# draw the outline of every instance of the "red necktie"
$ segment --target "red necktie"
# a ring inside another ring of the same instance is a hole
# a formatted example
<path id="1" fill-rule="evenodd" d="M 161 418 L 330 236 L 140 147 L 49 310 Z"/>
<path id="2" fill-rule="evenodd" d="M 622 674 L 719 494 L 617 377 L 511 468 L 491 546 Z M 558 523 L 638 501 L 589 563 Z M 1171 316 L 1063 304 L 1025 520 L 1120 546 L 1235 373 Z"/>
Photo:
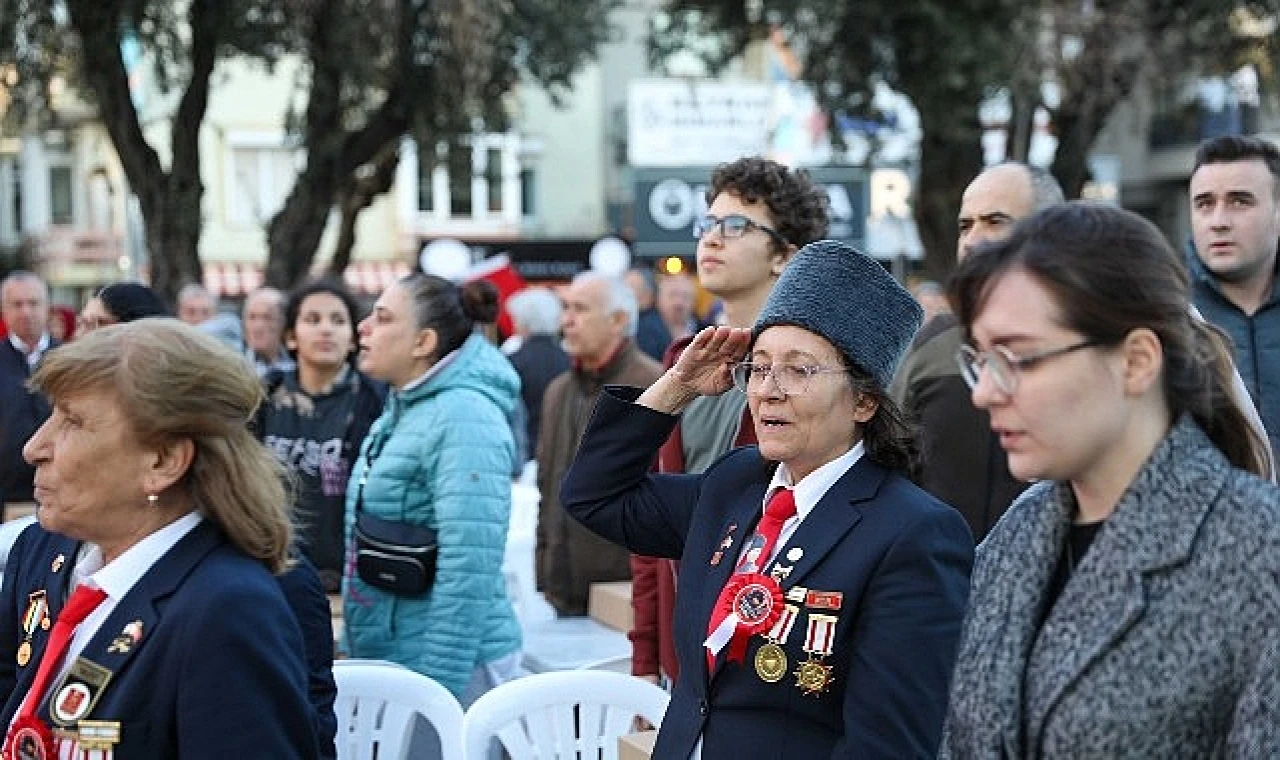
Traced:
<path id="1" fill-rule="evenodd" d="M 51 629 L 49 638 L 35 677 L 19 712 L 18 718 L 33 715 L 42 698 L 51 676 L 61 663 L 76 628 L 108 595 L 103 590 L 82 584 L 78 585 L 61 611 Z"/>
<path id="2" fill-rule="evenodd" d="M 734 574 L 742 573 L 749 564 L 754 564 L 754 572 L 761 572 L 767 564 L 785 522 L 797 513 L 793 490 L 786 488 L 779 488 L 774 492 L 756 529 L 755 536 L 762 538 L 763 543 L 754 563 L 748 563 L 749 550 L 735 568 Z M 708 636 L 718 628 L 727 616 L 727 606 L 717 603 L 708 626 Z M 714 669 L 714 657 L 708 648 L 708 669 Z M 754 536 L 751 545 L 755 544 Z"/>

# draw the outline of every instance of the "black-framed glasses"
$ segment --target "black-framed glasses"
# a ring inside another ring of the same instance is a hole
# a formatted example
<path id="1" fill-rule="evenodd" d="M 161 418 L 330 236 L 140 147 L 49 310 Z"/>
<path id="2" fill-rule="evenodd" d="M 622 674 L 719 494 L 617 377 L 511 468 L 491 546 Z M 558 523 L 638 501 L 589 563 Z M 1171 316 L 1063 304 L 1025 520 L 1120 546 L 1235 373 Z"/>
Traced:
<path id="1" fill-rule="evenodd" d="M 1007 396 L 1015 392 L 1022 373 L 1045 361 L 1083 349 L 1102 345 L 1101 341 L 1085 340 L 1074 344 L 1022 356 L 1015 354 L 1005 346 L 998 345 L 987 351 L 979 351 L 970 345 L 962 345 L 955 356 L 966 384 L 972 389 L 978 384 L 981 372 L 985 369 L 998 389 Z"/>
<path id="2" fill-rule="evenodd" d="M 759 391 L 768 377 L 772 377 L 778 390 L 785 395 L 803 395 L 809 391 L 814 377 L 821 374 L 845 374 L 849 371 L 842 367 L 826 367 L 818 365 L 785 364 L 777 365 L 763 363 L 741 362 L 732 367 L 731 374 L 736 388 L 744 393 Z"/>
<path id="3" fill-rule="evenodd" d="M 777 231 L 740 214 L 729 214 L 722 217 L 707 214 L 696 220 L 693 229 L 694 238 L 701 239 L 718 226 L 724 238 L 729 239 L 740 238 L 752 229 L 757 229 L 767 234 L 780 245 L 785 246 L 789 245 L 788 241 Z"/>

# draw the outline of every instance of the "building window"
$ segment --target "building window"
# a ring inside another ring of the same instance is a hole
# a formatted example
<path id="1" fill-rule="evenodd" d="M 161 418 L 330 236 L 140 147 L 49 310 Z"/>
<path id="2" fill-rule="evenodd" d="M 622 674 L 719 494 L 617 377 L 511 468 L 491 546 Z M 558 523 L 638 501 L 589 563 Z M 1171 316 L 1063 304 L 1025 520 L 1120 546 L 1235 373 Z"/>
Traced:
<path id="1" fill-rule="evenodd" d="M 506 207 L 519 204 L 522 187 L 517 164 L 517 136 L 501 134 L 478 134 L 463 137 L 451 142 L 440 142 L 433 149 L 420 146 L 418 151 L 417 188 L 418 210 L 439 219 L 468 220 L 491 220 L 511 217 L 518 209 Z"/>
<path id="2" fill-rule="evenodd" d="M 536 215 L 536 176 L 534 168 L 526 167 L 520 170 L 521 214 L 525 217 L 532 217 Z"/>
<path id="3" fill-rule="evenodd" d="M 62 166 L 50 167 L 50 220 L 53 225 L 69 225 L 73 224 L 72 197 L 72 173 L 70 167 Z"/>
<path id="4" fill-rule="evenodd" d="M 228 222 L 240 226 L 264 226 L 282 207 L 295 181 L 297 172 L 294 151 L 283 147 L 232 147 L 230 153 L 230 176 L 227 188 Z"/>
<path id="5" fill-rule="evenodd" d="M 12 230 L 15 237 L 19 236 L 23 231 L 23 204 L 22 171 L 21 163 L 15 159 L 11 165 L 11 191 L 10 196 L 12 216 L 11 218 Z"/>
<path id="6" fill-rule="evenodd" d="M 450 215 L 456 218 L 473 216 L 472 197 L 472 175 L 474 163 L 470 146 L 460 142 L 447 146 L 448 160 L 447 165 Z"/>

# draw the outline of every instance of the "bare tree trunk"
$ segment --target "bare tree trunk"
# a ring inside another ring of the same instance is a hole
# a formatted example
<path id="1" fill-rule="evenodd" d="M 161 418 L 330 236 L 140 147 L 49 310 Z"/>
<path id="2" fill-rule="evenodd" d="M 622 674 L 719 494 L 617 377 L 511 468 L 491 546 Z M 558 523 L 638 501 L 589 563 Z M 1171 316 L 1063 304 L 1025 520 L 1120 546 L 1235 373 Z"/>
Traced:
<path id="1" fill-rule="evenodd" d="M 918 233 L 924 249 L 924 268 L 928 277 L 941 281 L 948 276 L 955 263 L 958 236 L 957 219 L 961 197 L 968 184 L 982 169 L 981 125 L 978 120 L 977 103 L 943 104 L 941 108 L 921 113 L 922 136 L 919 174 L 914 210 Z M 965 119 L 966 111 L 973 115 Z"/>
<path id="2" fill-rule="evenodd" d="M 339 279 L 349 265 L 356 238 L 355 229 L 359 216 L 379 196 L 390 190 L 401 155 L 397 143 L 392 143 L 377 159 L 369 175 L 353 181 L 339 192 L 339 207 L 341 211 L 341 219 L 335 249 L 328 268 L 328 274 Z"/>
<path id="3" fill-rule="evenodd" d="M 210 76 L 214 67 L 224 6 L 216 0 L 191 0 L 187 13 L 191 35 L 191 77 L 171 124 L 172 160 L 168 173 L 163 170 L 156 153 L 143 134 L 133 102 L 121 53 L 121 0 L 67 0 L 70 22 L 81 38 L 85 81 L 93 94 L 101 118 L 120 160 L 131 189 L 138 196 L 146 230 L 153 288 L 172 303 L 182 285 L 203 280 L 198 252 L 203 188 L 200 178 L 199 130 L 207 108 Z"/>
<path id="4" fill-rule="evenodd" d="M 1025 163 L 1029 160 L 1030 146 L 1034 132 L 1034 121 L 1036 111 L 1041 101 L 1029 92 L 1015 92 L 1011 96 L 1011 109 L 1006 156 L 1009 159 Z"/>
<path id="5" fill-rule="evenodd" d="M 333 0 L 325 0 L 315 11 L 308 41 L 312 78 L 306 115 L 304 142 L 308 159 L 281 211 L 272 218 L 268 227 L 269 253 L 266 274 L 268 284 L 287 289 L 301 281 L 310 270 L 331 208 L 336 201 L 341 184 L 352 179 L 357 169 L 375 158 L 378 153 L 409 130 L 409 115 L 403 82 L 390 88 L 385 101 L 360 131 L 348 132 L 342 122 L 341 89 L 344 63 L 330 54 L 333 47 L 330 36 L 335 34 L 332 10 L 341 5 Z M 403 27 L 412 16 L 401 3 Z M 401 55 L 408 49 L 406 40 L 400 39 Z"/>

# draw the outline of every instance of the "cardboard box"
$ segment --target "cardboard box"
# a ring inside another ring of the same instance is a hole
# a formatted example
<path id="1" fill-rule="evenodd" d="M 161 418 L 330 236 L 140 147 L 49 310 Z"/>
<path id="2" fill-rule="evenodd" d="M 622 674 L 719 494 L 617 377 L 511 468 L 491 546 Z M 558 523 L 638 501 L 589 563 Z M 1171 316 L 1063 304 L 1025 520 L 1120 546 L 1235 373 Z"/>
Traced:
<path id="1" fill-rule="evenodd" d="M 595 583 L 591 585 L 589 597 L 589 614 L 591 618 L 606 626 L 625 633 L 630 632 L 633 626 L 634 617 L 631 602 L 631 581 L 620 581 L 619 582 Z"/>
<path id="2" fill-rule="evenodd" d="M 619 738 L 619 747 L 618 760 L 650 760 L 657 735 L 656 729 L 642 732 L 625 735 Z"/>

